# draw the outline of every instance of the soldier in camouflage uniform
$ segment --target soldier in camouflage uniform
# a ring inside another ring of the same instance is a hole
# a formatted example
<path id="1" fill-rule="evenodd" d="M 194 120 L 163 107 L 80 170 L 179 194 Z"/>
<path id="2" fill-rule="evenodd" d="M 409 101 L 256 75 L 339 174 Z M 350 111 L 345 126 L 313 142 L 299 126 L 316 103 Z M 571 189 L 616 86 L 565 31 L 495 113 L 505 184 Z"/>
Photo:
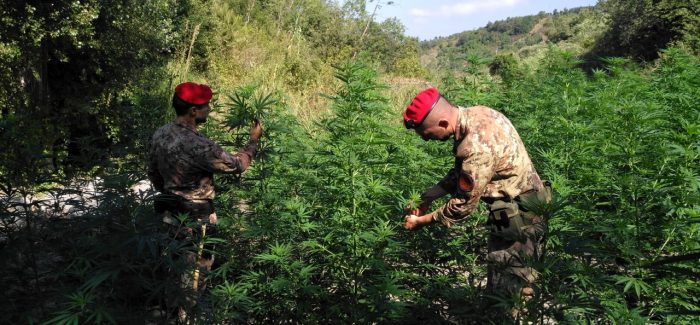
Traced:
<path id="1" fill-rule="evenodd" d="M 404 228 L 412 230 L 436 221 L 449 226 L 464 219 L 474 211 L 480 200 L 488 203 L 490 213 L 487 225 L 490 230 L 488 245 L 488 271 L 487 290 L 493 294 L 533 296 L 532 286 L 538 274 L 528 263 L 539 258 L 541 241 L 546 228 L 546 221 L 540 216 L 527 209 L 528 204 L 547 203 L 551 201 L 551 188 L 540 179 L 517 132 L 509 120 L 502 114 L 488 107 L 476 106 L 467 108 L 454 106 L 441 96 L 435 88 L 430 88 L 418 94 L 405 110 L 404 115 L 405 127 L 412 129 L 425 140 L 440 140 L 445 141 L 454 136 L 455 165 L 440 182 L 422 194 L 422 201 L 418 208 L 407 212 Z M 431 213 L 424 214 L 434 200 L 449 193 L 453 195 L 448 202 Z"/>
<path id="2" fill-rule="evenodd" d="M 215 195 L 213 173 L 241 173 L 249 167 L 257 150 L 259 139 L 262 133 L 262 127 L 257 120 L 250 131 L 250 139 L 246 146 L 236 153 L 230 153 L 197 131 L 196 126 L 206 121 L 210 110 L 209 102 L 212 96 L 212 91 L 208 86 L 187 82 L 177 86 L 173 98 L 173 105 L 177 115 L 174 121 L 159 128 L 152 137 L 149 153 L 148 175 L 155 188 L 162 193 L 154 199 L 154 206 L 172 237 L 187 242 L 192 242 L 193 230 L 175 218 L 179 214 L 187 214 L 190 222 L 198 222 L 201 226 L 201 238 L 209 225 L 215 225 L 217 220 L 212 201 Z M 213 256 L 202 256 L 203 249 L 200 245 L 198 255 L 190 251 L 179 258 L 184 258 L 186 264 L 195 269 L 194 273 L 186 272 L 178 280 L 177 286 L 186 292 L 196 291 L 198 286 L 199 269 L 209 271 L 213 262 Z M 185 293 L 187 303 L 176 302 L 182 316 L 183 305 L 191 306 L 193 302 L 190 294 Z"/>

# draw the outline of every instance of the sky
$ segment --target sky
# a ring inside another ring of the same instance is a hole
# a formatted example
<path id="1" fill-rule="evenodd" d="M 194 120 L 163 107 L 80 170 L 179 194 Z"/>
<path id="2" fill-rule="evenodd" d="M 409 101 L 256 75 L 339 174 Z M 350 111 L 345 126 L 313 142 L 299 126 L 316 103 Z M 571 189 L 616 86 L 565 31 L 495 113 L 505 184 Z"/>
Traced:
<path id="1" fill-rule="evenodd" d="M 598 0 L 561 0 L 557 1 L 535 0 L 434 0 L 427 1 L 409 0 L 393 0 L 393 4 L 387 6 L 388 0 L 381 0 L 381 6 L 377 13 L 376 21 L 382 21 L 391 17 L 397 17 L 406 28 L 406 35 L 417 37 L 421 40 L 429 40 L 439 36 L 447 36 L 464 31 L 477 29 L 485 26 L 488 22 L 502 20 L 507 18 L 537 14 L 539 11 L 551 12 L 555 9 L 559 10 L 595 5 Z M 371 1 L 367 0 L 367 10 L 371 13 L 374 9 L 377 0 Z"/>

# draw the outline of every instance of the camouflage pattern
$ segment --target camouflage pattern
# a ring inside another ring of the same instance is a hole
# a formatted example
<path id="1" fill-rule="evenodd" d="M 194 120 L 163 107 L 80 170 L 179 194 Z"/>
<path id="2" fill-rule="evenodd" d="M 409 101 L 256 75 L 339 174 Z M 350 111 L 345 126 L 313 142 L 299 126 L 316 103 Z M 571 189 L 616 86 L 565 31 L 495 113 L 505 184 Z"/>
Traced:
<path id="1" fill-rule="evenodd" d="M 474 210 L 481 199 L 492 201 L 505 198 L 510 200 L 527 191 L 543 189 L 543 185 L 517 132 L 511 123 L 503 114 L 485 106 L 477 106 L 467 108 L 459 107 L 459 120 L 455 136 L 455 144 L 453 149 L 455 157 L 455 166 L 438 184 L 448 192 L 455 194 L 449 201 L 435 212 L 434 219 L 449 226 L 470 215 Z M 459 191 L 458 181 L 460 177 L 464 177 L 472 188 L 468 191 Z"/>
<path id="2" fill-rule="evenodd" d="M 534 283 L 538 273 L 530 266 L 531 262 L 540 258 L 540 243 L 547 224 L 542 217 L 526 210 L 517 203 L 522 197 L 529 196 L 549 202 L 552 194 L 544 185 L 535 169 L 520 137 L 510 121 L 501 113 L 485 106 L 476 106 L 467 108 L 459 107 L 459 122 L 456 129 L 454 149 L 455 165 L 438 184 L 453 197 L 445 204 L 434 212 L 434 220 L 450 226 L 470 215 L 481 200 L 489 204 L 491 234 L 489 238 L 487 259 L 488 265 L 487 290 L 493 294 L 511 295 Z M 506 228 L 517 220 L 517 236 L 511 237 L 502 234 L 500 225 L 495 221 L 502 213 Z"/>
<path id="3" fill-rule="evenodd" d="M 157 130 L 152 137 L 149 152 L 148 176 L 155 188 L 161 192 L 154 200 L 154 209 L 162 215 L 164 231 L 168 233 L 170 238 L 185 243 L 201 242 L 204 230 L 209 228 L 207 236 L 211 236 L 218 218 L 214 212 L 212 200 L 215 196 L 213 173 L 241 173 L 248 168 L 257 149 L 257 142 L 251 142 L 239 152 L 234 154 L 229 153 L 215 143 L 199 133 L 192 127 L 174 122 L 165 125 Z M 206 275 L 211 269 L 214 260 L 212 244 L 206 244 L 197 252 L 187 249 L 177 252 L 170 252 L 169 258 L 186 266 L 183 270 L 172 270 L 167 275 L 173 285 L 167 287 L 172 291 L 166 293 L 168 308 L 190 309 L 194 306 L 198 292 L 193 283 L 198 278 L 192 270 L 198 269 L 201 274 Z M 188 213 L 191 219 L 202 223 L 202 233 L 173 217 L 176 213 Z M 201 276 L 197 281 L 199 292 L 203 291 L 206 285 L 205 276 Z"/>
<path id="4" fill-rule="evenodd" d="M 541 259 L 543 236 L 547 229 L 547 224 L 543 217 L 536 212 L 525 208 L 532 205 L 541 207 L 551 202 L 551 187 L 545 186 L 542 190 L 535 192 L 530 192 L 520 195 L 519 200 L 511 203 L 516 205 L 519 211 L 519 216 L 525 225 L 523 233 L 524 237 L 517 240 L 508 239 L 500 236 L 492 230 L 488 243 L 488 254 L 486 259 L 488 263 L 488 271 L 487 290 L 493 294 L 511 295 L 519 293 L 522 288 L 533 286 L 539 273 L 531 266 Z M 527 201 L 527 205 L 517 201 Z"/>
<path id="5" fill-rule="evenodd" d="M 158 129 L 153 135 L 150 146 L 148 175 L 156 189 L 163 193 L 177 195 L 187 200 L 192 201 L 212 200 L 215 195 L 213 173 L 241 173 L 248 168 L 257 149 L 257 143 L 251 142 L 239 152 L 234 154 L 229 153 L 215 143 L 199 133 L 191 127 L 173 122 Z"/>

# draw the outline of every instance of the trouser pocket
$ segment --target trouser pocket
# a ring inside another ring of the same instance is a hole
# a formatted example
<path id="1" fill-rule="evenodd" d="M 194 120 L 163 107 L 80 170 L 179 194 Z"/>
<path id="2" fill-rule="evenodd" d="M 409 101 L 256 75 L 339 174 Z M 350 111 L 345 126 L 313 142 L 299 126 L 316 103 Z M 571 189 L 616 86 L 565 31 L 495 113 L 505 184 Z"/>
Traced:
<path id="1" fill-rule="evenodd" d="M 515 240 L 522 241 L 526 240 L 524 231 L 526 227 L 525 223 L 522 217 L 517 203 L 498 200 L 489 205 L 490 212 L 487 227 L 491 230 L 492 235 L 500 237 L 507 240 Z"/>

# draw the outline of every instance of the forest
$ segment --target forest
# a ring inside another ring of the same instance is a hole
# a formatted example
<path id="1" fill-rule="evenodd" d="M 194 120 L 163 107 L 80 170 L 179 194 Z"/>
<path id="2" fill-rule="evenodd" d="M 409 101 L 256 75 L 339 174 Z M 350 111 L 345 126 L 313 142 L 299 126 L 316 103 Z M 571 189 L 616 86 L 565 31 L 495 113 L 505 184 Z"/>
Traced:
<path id="1" fill-rule="evenodd" d="M 190 272 L 164 252 L 196 252 L 198 242 L 206 243 L 217 260 L 187 320 L 192 324 L 509 324 L 700 324 L 700 62 L 700 0 L 601 0 L 595 5 L 491 22 L 485 27 L 423 42 L 405 35 L 405 28 L 397 18 L 378 21 L 375 14 L 393 2 L 377 0 L 151 0 L 88 0 L 26 1 L 4 0 L 0 9 L 0 221 L 0 324 L 161 324 L 170 321 L 161 308 L 172 291 L 162 271 Z M 505 114 L 516 127 L 541 177 L 553 183 L 554 199 L 541 210 L 549 223 L 534 298 L 485 296 L 488 211 L 482 203 L 470 217 L 451 227 L 432 225 L 414 232 L 403 229 L 404 207 L 417 205 L 421 192 L 438 182 L 453 165 L 452 142 L 424 141 L 402 125 L 401 113 L 418 91 L 433 85 L 451 102 L 466 107 L 484 104 Z M 175 86 L 185 81 L 205 83 L 213 88 L 212 114 L 199 131 L 233 153 L 246 144 L 250 123 L 257 118 L 265 125 L 258 153 L 250 169 L 242 174 L 217 174 L 214 204 L 219 220 L 216 232 L 191 242 L 170 239 L 152 205 L 157 193 L 146 177 L 149 142 L 155 130 L 176 118 L 171 103 Z M 511 307 L 528 310 L 514 321 L 502 313 Z"/>

